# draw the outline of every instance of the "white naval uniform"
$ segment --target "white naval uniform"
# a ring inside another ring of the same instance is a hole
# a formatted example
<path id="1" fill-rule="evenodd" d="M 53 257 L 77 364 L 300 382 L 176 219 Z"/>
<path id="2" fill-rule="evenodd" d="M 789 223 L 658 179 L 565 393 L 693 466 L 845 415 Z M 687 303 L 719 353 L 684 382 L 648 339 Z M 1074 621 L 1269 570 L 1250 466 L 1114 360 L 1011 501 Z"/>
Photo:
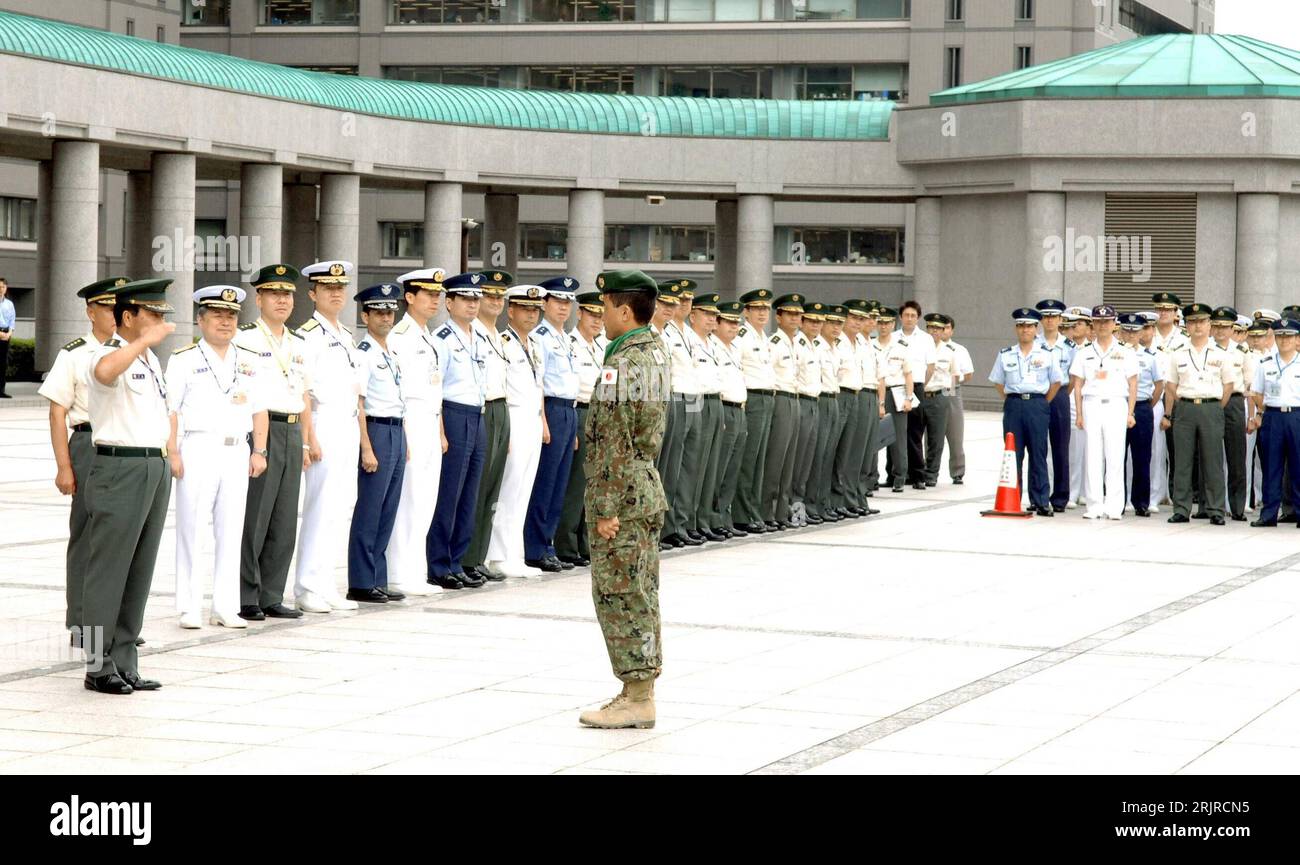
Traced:
<path id="1" fill-rule="evenodd" d="M 1086 503 L 1088 495 L 1088 474 L 1086 469 L 1087 443 L 1086 435 L 1079 431 L 1077 425 L 1077 409 L 1072 395 L 1070 399 L 1070 425 L 1071 433 L 1068 453 L 1069 463 L 1069 500 L 1066 507 L 1072 508 Z M 1093 343 L 1089 342 L 1085 344 L 1076 344 L 1075 356 Z M 1069 370 L 1065 370 L 1065 376 L 1068 383 Z M 1152 502 L 1156 501 L 1153 490 Z M 1063 383 L 1063 387 L 1069 386 Z"/>
<path id="2" fill-rule="evenodd" d="M 1169 496 L 1170 467 L 1168 457 L 1166 431 L 1161 428 L 1161 421 L 1166 417 L 1163 397 L 1153 408 L 1153 423 L 1152 446 L 1150 512 L 1158 513 L 1158 505 L 1166 500 Z M 1156 352 L 1157 365 L 1163 381 L 1167 381 L 1169 376 L 1169 356 L 1165 351 L 1156 349 L 1154 343 L 1150 348 Z"/>
<path id="3" fill-rule="evenodd" d="M 1121 519 L 1125 500 L 1124 473 L 1127 429 L 1129 381 L 1138 375 L 1137 357 L 1133 351 L 1113 337 L 1105 351 L 1095 342 L 1077 352 L 1069 374 L 1084 380 L 1082 389 L 1088 485 L 1086 518 Z"/>
<path id="4" fill-rule="evenodd" d="M 1258 430 L 1247 433 L 1248 511 L 1253 511 L 1262 506 L 1263 496 L 1262 484 L 1263 480 L 1263 471 L 1260 457 L 1256 449 Z M 1275 351 L 1264 351 L 1250 350 L 1251 362 L 1251 370 L 1257 371 L 1260 365 L 1273 355 Z M 1252 378 L 1248 379 L 1248 384 L 1252 384 L 1254 380 L 1252 372 Z M 1255 503 L 1254 507 L 1249 506 L 1250 501 Z"/>
<path id="5" fill-rule="evenodd" d="M 304 472 L 304 500 L 297 553 L 295 596 L 311 592 L 333 601 L 339 600 L 336 571 L 348 541 L 350 520 L 357 494 L 357 468 L 360 450 L 360 433 L 358 423 L 358 399 L 367 384 L 368 372 L 345 326 L 336 331 L 316 312 L 298 331 L 306 341 L 313 410 L 313 426 L 322 457 Z"/>
<path id="6" fill-rule="evenodd" d="M 440 593 L 441 587 L 427 584 L 426 538 L 433 518 L 439 485 L 443 453 L 441 442 L 442 380 L 440 346 L 427 328 L 419 324 L 407 313 L 388 335 L 387 348 L 398 360 L 402 372 L 401 389 L 405 412 L 404 423 L 409 459 L 405 466 L 399 505 L 386 554 L 390 586 L 410 594 Z"/>
<path id="7" fill-rule="evenodd" d="M 175 351 L 168 362 L 166 378 L 169 412 L 177 416 L 177 443 L 183 471 L 176 484 L 176 612 L 197 617 L 201 612 L 204 588 L 196 567 L 200 529 L 212 520 L 215 554 L 212 589 L 212 615 L 228 622 L 239 622 L 241 541 L 249 480 L 250 454 L 248 435 L 252 432 L 254 414 L 266 411 L 262 361 L 256 352 L 230 343 L 223 357 L 204 339 Z"/>
<path id="8" fill-rule="evenodd" d="M 543 424 L 543 358 L 530 334 L 517 334 L 511 327 L 500 334 L 505 361 L 506 396 L 510 422 L 509 446 L 486 558 L 487 562 L 509 576 L 535 575 L 541 573 L 524 565 L 523 527 L 541 453 Z"/>

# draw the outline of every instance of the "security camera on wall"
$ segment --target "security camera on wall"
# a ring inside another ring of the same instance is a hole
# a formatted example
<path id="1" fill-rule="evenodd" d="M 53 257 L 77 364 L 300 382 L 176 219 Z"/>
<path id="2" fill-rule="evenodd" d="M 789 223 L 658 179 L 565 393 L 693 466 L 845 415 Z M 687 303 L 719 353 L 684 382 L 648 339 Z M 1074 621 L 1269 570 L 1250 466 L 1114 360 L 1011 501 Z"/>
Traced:
<path id="1" fill-rule="evenodd" d="M 645 200 L 648 205 L 657 206 L 662 205 L 666 202 L 666 197 L 662 195 L 647 195 Z"/>

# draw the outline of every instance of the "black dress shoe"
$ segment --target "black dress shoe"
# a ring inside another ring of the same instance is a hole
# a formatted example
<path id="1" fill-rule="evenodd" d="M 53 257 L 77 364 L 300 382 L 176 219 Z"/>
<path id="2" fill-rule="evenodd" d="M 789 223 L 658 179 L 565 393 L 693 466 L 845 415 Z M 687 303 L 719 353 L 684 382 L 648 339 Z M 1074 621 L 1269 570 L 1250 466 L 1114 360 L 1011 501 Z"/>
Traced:
<path id="1" fill-rule="evenodd" d="M 147 643 L 143 637 L 137 637 L 134 644 L 138 647 L 143 646 Z"/>
<path id="2" fill-rule="evenodd" d="M 1054 512 L 1059 513 L 1063 513 L 1067 510 L 1065 506 L 1052 505 Z"/>
<path id="3" fill-rule="evenodd" d="M 238 613 L 239 617 L 248 621 L 262 621 L 267 617 L 259 606 L 253 605 L 242 605 Z"/>
<path id="4" fill-rule="evenodd" d="M 1234 521 L 1246 521 L 1246 517 L 1244 513 L 1234 513 L 1230 515 Z"/>
<path id="5" fill-rule="evenodd" d="M 574 569 L 575 565 L 571 562 L 566 562 L 559 559 L 555 556 L 550 556 L 549 559 L 553 564 L 558 564 L 562 570 L 569 570 Z"/>
<path id="6" fill-rule="evenodd" d="M 686 530 L 686 537 L 692 539 L 697 540 L 703 543 L 706 539 L 703 533 L 697 530 L 691 529 Z"/>
<path id="7" fill-rule="evenodd" d="M 672 545 L 665 541 L 661 541 L 659 547 L 661 552 L 671 551 L 671 550 L 675 549 Z"/>
<path id="8" fill-rule="evenodd" d="M 937 482 L 931 481 L 926 481 L 923 485 L 927 488 L 937 487 Z"/>
<path id="9" fill-rule="evenodd" d="M 1179 514 L 1174 514 L 1166 521 L 1169 523 L 1177 524 L 1190 522 L 1188 516 Z"/>
<path id="10" fill-rule="evenodd" d="M 1270 520 L 1258 519 L 1251 522 L 1251 526 L 1256 527 L 1277 527 L 1278 523 L 1277 519 Z"/>
<path id="11" fill-rule="evenodd" d="M 823 523 L 824 519 L 820 515 L 814 514 L 808 514 L 807 517 L 807 522 L 812 525 L 818 525 Z"/>
<path id="12" fill-rule="evenodd" d="M 464 588 L 463 584 L 455 577 L 451 575 L 435 575 L 427 578 L 426 582 L 432 585 L 436 585 L 448 590 L 458 590 Z"/>
<path id="13" fill-rule="evenodd" d="M 728 540 L 727 535 L 714 531 L 710 529 L 703 532 L 703 536 L 705 540 L 713 542 L 720 542 Z"/>
<path id="14" fill-rule="evenodd" d="M 100 693 L 120 695 L 128 695 L 133 693 L 134 689 L 120 676 L 116 674 L 110 674 L 106 676 L 96 677 L 86 675 L 84 681 L 84 687 L 88 690 L 96 691 Z"/>
<path id="15" fill-rule="evenodd" d="M 553 565 L 550 557 L 541 559 L 525 559 L 526 566 L 552 573 L 562 571 L 562 566 L 557 560 Z"/>
<path id="16" fill-rule="evenodd" d="M 1148 509 L 1144 508 L 1140 508 L 1134 507 L 1134 515 L 1138 517 L 1149 517 L 1150 513 Z"/>
<path id="17" fill-rule="evenodd" d="M 768 532 L 780 531 L 780 526 L 778 522 L 774 520 L 768 520 L 764 522 L 764 524 Z"/>
<path id="18" fill-rule="evenodd" d="M 1216 515 L 1209 518 L 1212 525 L 1218 526 L 1222 526 L 1226 524 L 1225 517 Z"/>
<path id="19" fill-rule="evenodd" d="M 844 517 L 836 511 L 829 511 L 822 516 L 825 522 L 840 522 Z"/>
<path id="20" fill-rule="evenodd" d="M 890 490 L 894 493 L 900 493 L 904 491 L 904 484 L 894 484 Z"/>
<path id="21" fill-rule="evenodd" d="M 923 482 L 917 482 L 912 484 L 913 489 L 916 490 L 921 491 L 925 490 L 927 485 Z"/>
<path id="22" fill-rule="evenodd" d="M 686 546 L 686 540 L 680 535 L 675 533 L 668 536 L 667 540 L 675 548 L 681 548 Z"/>
<path id="23" fill-rule="evenodd" d="M 134 672 L 123 672 L 120 677 L 135 691 L 155 691 L 162 689 L 162 684 L 156 680 L 144 679 Z"/>
<path id="24" fill-rule="evenodd" d="M 875 515 L 881 513 L 881 510 L 872 508 L 868 508 L 863 516 Z"/>
<path id="25" fill-rule="evenodd" d="M 460 571 L 452 575 L 458 580 L 467 588 L 477 588 L 483 586 L 486 581 L 482 578 L 475 574 L 470 574 L 464 571 Z"/>
<path id="26" fill-rule="evenodd" d="M 784 520 L 779 522 L 779 524 L 782 530 L 799 528 L 794 522 L 788 520 Z"/>
<path id="27" fill-rule="evenodd" d="M 591 560 L 589 556 L 583 555 L 578 558 L 574 563 L 576 567 L 587 567 L 591 564 Z"/>
<path id="28" fill-rule="evenodd" d="M 300 618 L 304 615 L 302 611 L 288 607 L 281 603 L 262 608 L 263 614 L 269 618 L 274 618 L 295 619 Z"/>
<path id="29" fill-rule="evenodd" d="M 688 534 L 685 536 L 677 536 L 681 543 L 685 546 L 697 547 L 703 545 L 704 541 L 702 537 L 695 539 Z"/>
<path id="30" fill-rule="evenodd" d="M 354 588 L 349 588 L 346 594 L 346 598 L 353 601 L 369 603 L 376 603 L 381 604 L 389 602 L 389 596 L 383 591 L 377 588 L 364 589 Z"/>
<path id="31" fill-rule="evenodd" d="M 1192 519 L 1209 519 L 1210 515 L 1206 512 L 1197 512 L 1192 515 Z"/>
<path id="32" fill-rule="evenodd" d="M 577 557 L 566 555 L 561 555 L 557 554 L 556 558 L 562 563 L 567 563 L 571 565 L 576 565 L 577 561 Z"/>
<path id="33" fill-rule="evenodd" d="M 952 483 L 955 485 L 963 485 L 964 483 L 963 478 L 957 477 L 952 479 Z"/>
<path id="34" fill-rule="evenodd" d="M 1033 508 L 1035 515 L 1042 517 L 1054 517 L 1054 513 L 1049 506 L 1041 506 Z"/>
<path id="35" fill-rule="evenodd" d="M 748 524 L 734 523 L 732 526 L 733 535 L 739 537 L 743 537 L 758 531 L 754 525 L 755 524 Z"/>
<path id="36" fill-rule="evenodd" d="M 385 586 L 378 589 L 385 594 L 389 599 L 391 601 L 401 601 L 405 600 L 407 596 L 402 592 L 398 590 L 389 588 Z"/>

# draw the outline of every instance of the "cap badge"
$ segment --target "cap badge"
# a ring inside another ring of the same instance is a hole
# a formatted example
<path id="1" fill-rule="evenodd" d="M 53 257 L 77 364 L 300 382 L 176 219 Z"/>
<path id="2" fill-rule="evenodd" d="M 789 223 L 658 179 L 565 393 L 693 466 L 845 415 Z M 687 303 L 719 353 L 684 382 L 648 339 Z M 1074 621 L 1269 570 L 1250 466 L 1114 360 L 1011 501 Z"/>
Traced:
<path id="1" fill-rule="evenodd" d="M 599 288 L 603 288 L 605 284 L 604 276 L 599 276 L 597 279 L 597 284 Z"/>
<path id="2" fill-rule="evenodd" d="M 286 267 L 282 265 L 278 265 L 274 271 L 276 275 L 281 276 L 285 275 L 287 271 Z"/>
<path id="3" fill-rule="evenodd" d="M 527 296 L 534 299 L 539 296 L 539 292 L 537 287 L 529 287 L 527 290 Z"/>
<path id="4" fill-rule="evenodd" d="M 391 295 L 393 290 L 393 286 L 389 284 L 382 285 L 381 291 L 383 295 L 387 296 Z"/>
<path id="5" fill-rule="evenodd" d="M 495 272 L 493 275 L 493 280 L 498 282 L 502 280 L 502 274 L 499 272 Z"/>
<path id="6" fill-rule="evenodd" d="M 237 297 L 237 292 L 233 289 L 228 288 L 223 290 L 221 293 L 221 300 L 227 302 L 235 302 Z"/>
<path id="7" fill-rule="evenodd" d="M 119 278 L 114 284 L 114 287 L 120 287 L 127 284 L 128 280 L 123 278 Z"/>
<path id="8" fill-rule="evenodd" d="M 329 272 L 331 276 L 342 276 L 345 272 L 345 267 L 341 264 L 336 263 L 330 266 Z"/>

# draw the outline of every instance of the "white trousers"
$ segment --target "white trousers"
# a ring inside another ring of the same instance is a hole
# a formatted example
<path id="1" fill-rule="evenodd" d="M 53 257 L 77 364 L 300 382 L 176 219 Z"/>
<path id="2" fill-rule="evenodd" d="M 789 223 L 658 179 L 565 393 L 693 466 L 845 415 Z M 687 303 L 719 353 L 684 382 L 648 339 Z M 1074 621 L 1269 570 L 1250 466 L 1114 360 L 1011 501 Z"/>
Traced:
<path id="1" fill-rule="evenodd" d="M 524 557 L 523 526 L 542 448 L 542 418 L 537 407 L 509 406 L 510 426 L 509 447 L 489 545 L 486 557 L 487 562 L 507 562 L 513 564 L 522 564 Z"/>
<path id="2" fill-rule="evenodd" d="M 424 585 L 428 575 L 426 548 L 427 535 L 432 522 L 438 493 L 443 455 L 440 431 L 440 408 L 413 401 L 407 403 L 404 426 L 410 458 L 405 468 L 397 513 L 387 552 L 389 582 L 391 586 Z"/>
<path id="3" fill-rule="evenodd" d="M 187 433 L 179 444 L 184 473 L 176 485 L 176 608 L 178 613 L 201 614 L 204 592 L 203 582 L 196 568 L 196 559 L 200 551 L 200 535 L 211 520 L 215 551 L 212 590 L 212 612 L 228 619 L 236 618 L 240 608 L 240 553 L 247 492 L 250 451 L 245 439 L 239 436 L 233 445 L 225 445 L 226 437 L 205 433 Z"/>
<path id="4" fill-rule="evenodd" d="M 1087 514 L 1115 518 L 1122 517 L 1125 495 L 1124 473 L 1128 407 L 1127 397 L 1085 397 L 1083 406 L 1086 448 L 1085 462 L 1087 479 L 1086 496 Z"/>
<path id="5" fill-rule="evenodd" d="M 1070 400 L 1071 413 L 1070 418 L 1071 434 L 1069 448 L 1069 503 L 1077 503 L 1086 500 L 1088 492 L 1088 477 L 1085 466 L 1086 460 L 1086 440 L 1077 427 L 1077 411 L 1073 395 Z"/>
<path id="6" fill-rule="evenodd" d="M 360 432 L 355 412 L 325 409 L 314 412 L 313 423 L 322 454 L 321 462 L 314 463 L 304 472 L 302 517 L 297 552 L 295 594 L 300 595 L 308 591 L 327 597 L 338 596 L 336 570 L 344 555 L 349 536 L 350 522 L 357 495 Z"/>
<path id="7" fill-rule="evenodd" d="M 1152 435 L 1151 492 L 1150 501 L 1152 505 L 1160 505 L 1169 496 L 1169 472 L 1166 431 L 1161 428 L 1161 422 L 1165 416 L 1164 400 L 1162 399 L 1153 409 L 1154 428 Z"/>

